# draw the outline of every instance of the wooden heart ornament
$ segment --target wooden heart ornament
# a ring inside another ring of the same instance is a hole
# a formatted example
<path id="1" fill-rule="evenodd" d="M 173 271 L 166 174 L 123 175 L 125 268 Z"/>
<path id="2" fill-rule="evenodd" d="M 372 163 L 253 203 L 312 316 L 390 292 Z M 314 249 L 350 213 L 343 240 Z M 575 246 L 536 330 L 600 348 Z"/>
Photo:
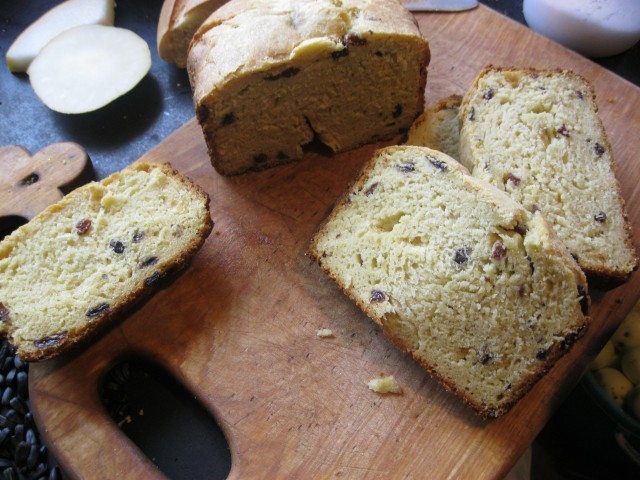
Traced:
<path id="1" fill-rule="evenodd" d="M 93 178 L 93 169 L 89 158 L 83 147 L 71 142 L 63 142 L 50 145 L 33 155 L 21 146 L 12 145 L 0 147 L 0 227 L 4 232 L 7 222 L 15 222 L 16 216 L 29 221 L 48 206 L 60 200 L 68 192 Z"/>

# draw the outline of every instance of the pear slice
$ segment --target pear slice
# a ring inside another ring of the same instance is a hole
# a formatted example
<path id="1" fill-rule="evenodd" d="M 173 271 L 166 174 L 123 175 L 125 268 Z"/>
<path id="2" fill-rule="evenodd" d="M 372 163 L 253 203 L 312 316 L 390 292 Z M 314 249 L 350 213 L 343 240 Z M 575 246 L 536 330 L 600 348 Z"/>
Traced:
<path id="1" fill-rule="evenodd" d="M 114 16 L 115 0 L 68 0 L 53 8 L 40 17 L 19 35 L 7 51 L 5 58 L 9 70 L 14 73 L 25 72 L 32 61 L 46 44 L 56 36 L 64 31 L 79 25 L 93 24 L 114 25 Z"/>
<path id="2" fill-rule="evenodd" d="M 147 43 L 132 31 L 118 27 L 97 25 L 83 25 L 67 30 L 56 37 L 44 47 L 31 64 L 27 72 L 35 93 L 48 108 L 61 113 L 73 114 L 90 112 L 102 107 L 134 88 L 148 72 L 151 66 L 151 54 Z"/>

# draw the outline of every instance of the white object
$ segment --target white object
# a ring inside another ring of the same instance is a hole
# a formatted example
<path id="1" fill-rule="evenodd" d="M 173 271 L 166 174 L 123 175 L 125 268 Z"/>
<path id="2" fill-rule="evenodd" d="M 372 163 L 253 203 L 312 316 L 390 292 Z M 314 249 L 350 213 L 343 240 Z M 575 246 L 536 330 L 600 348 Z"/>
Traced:
<path id="1" fill-rule="evenodd" d="M 42 102 L 53 110 L 62 113 L 83 113 L 95 110 L 109 103 L 135 87 L 148 72 L 151 66 L 151 55 L 147 43 L 132 31 L 111 26 L 93 25 L 84 25 L 67 30 L 48 43 L 30 65 L 28 72 L 33 89 Z"/>
<path id="2" fill-rule="evenodd" d="M 523 0 L 523 11 L 526 22 L 534 30 L 586 56 L 593 57 L 611 56 L 627 50 L 640 40 L 640 0 Z"/>
<path id="3" fill-rule="evenodd" d="M 64 31 L 79 25 L 95 24 L 114 25 L 114 16 L 115 0 L 68 0 L 53 8 L 40 17 L 19 35 L 7 51 L 5 58 L 9 70 L 13 72 L 25 72 L 33 60 L 44 46 L 56 36 Z"/>

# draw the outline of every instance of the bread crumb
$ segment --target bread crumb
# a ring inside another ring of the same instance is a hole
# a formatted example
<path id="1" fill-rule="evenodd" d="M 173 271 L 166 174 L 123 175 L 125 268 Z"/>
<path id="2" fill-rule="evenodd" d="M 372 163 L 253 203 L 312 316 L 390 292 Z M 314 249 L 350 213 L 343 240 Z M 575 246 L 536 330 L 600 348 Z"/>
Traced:
<path id="1" fill-rule="evenodd" d="M 369 389 L 377 393 L 383 394 L 386 393 L 401 393 L 402 389 L 401 388 L 395 379 L 393 375 L 382 377 L 370 380 L 368 384 Z"/>
<path id="2" fill-rule="evenodd" d="M 333 337 L 333 333 L 331 329 L 324 328 L 317 331 L 316 335 L 321 338 L 329 338 Z"/>

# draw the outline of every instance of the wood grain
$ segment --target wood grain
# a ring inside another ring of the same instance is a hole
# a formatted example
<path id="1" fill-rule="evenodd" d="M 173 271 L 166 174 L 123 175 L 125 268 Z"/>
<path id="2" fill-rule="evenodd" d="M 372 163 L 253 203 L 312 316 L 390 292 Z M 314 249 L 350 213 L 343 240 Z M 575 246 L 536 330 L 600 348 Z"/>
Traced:
<path id="1" fill-rule="evenodd" d="M 411 359 L 397 351 L 374 324 L 362 315 L 305 255 L 311 234 L 376 146 L 329 158 L 310 155 L 299 163 L 234 178 L 222 178 L 211 168 L 199 127 L 193 119 L 142 158 L 147 161 L 169 162 L 204 187 L 211 197 L 211 215 L 217 225 L 190 268 L 180 278 L 89 347 L 58 360 L 30 366 L 30 393 L 33 410 L 43 435 L 65 470 L 74 478 L 158 478 L 154 468 L 106 416 L 96 392 L 100 376 L 116 361 L 133 353 L 157 361 L 185 384 L 217 419 L 231 443 L 233 464 L 230 478 L 338 478 L 363 479 L 414 478 L 445 479 L 454 478 L 501 479 L 523 453 L 639 295 L 638 274 L 625 285 L 605 294 L 593 293 L 594 324 L 587 334 L 511 412 L 496 421 L 483 421 L 426 374 Z M 427 92 L 429 104 L 451 93 L 463 93 L 483 66 L 490 64 L 575 69 L 594 83 L 602 118 L 610 135 L 636 239 L 640 222 L 640 188 L 636 188 L 640 165 L 635 159 L 639 146 L 640 110 L 640 90 L 611 73 L 483 6 L 460 14 L 417 14 L 420 28 L 431 43 L 432 55 Z M 366 382 L 382 373 L 394 375 L 405 393 L 383 396 L 369 392 Z M 335 337 L 322 340 L 315 335 L 319 328 L 331 328 Z"/>
<path id="2" fill-rule="evenodd" d="M 47 146 L 33 155 L 21 146 L 11 145 L 0 147 L 0 226 L 1 228 L 3 219 L 14 216 L 30 220 L 49 205 L 58 201 L 63 197 L 63 188 L 66 187 L 68 191 L 86 180 L 87 174 L 91 172 L 91 163 L 86 151 L 78 144 L 70 142 L 62 142 Z"/>

